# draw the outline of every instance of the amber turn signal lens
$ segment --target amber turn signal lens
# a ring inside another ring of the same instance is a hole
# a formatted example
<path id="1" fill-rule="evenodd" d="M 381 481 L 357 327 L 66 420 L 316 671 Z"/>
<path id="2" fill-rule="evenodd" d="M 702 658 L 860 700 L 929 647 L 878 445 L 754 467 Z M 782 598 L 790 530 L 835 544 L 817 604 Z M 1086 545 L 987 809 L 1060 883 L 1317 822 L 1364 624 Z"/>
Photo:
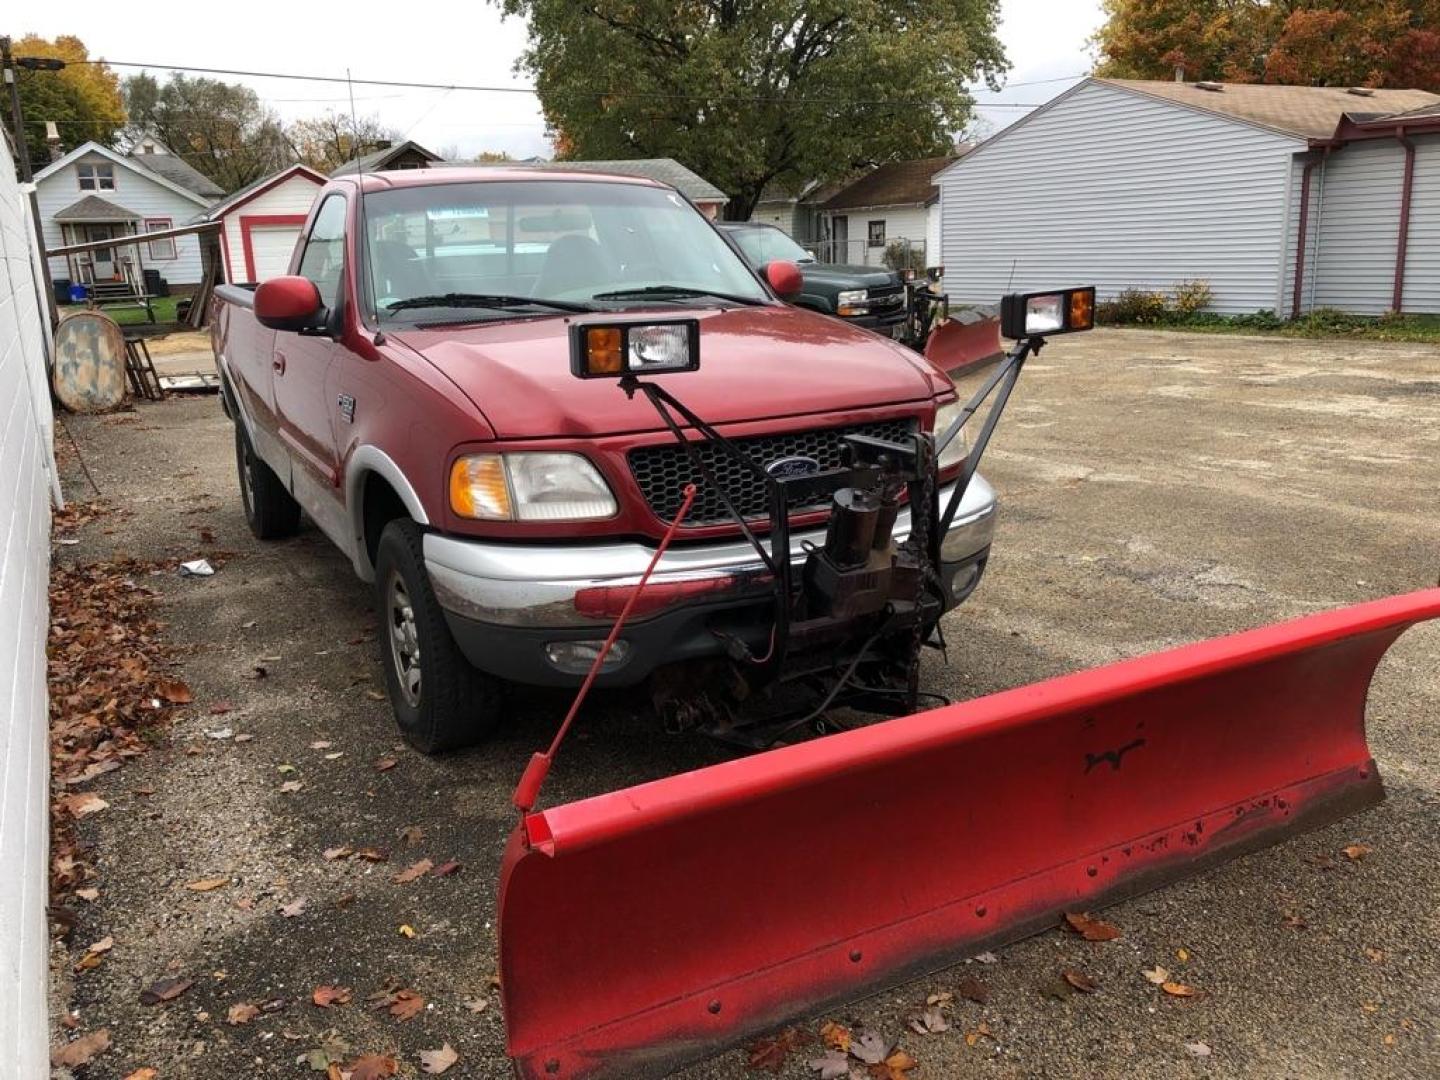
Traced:
<path id="1" fill-rule="evenodd" d="M 591 375 L 620 375 L 623 371 L 622 332 L 618 327 L 593 327 L 585 329 L 585 353 L 587 373 Z"/>
<path id="2" fill-rule="evenodd" d="M 503 460 L 498 454 L 481 454 L 459 458 L 452 467 L 449 488 L 451 508 L 460 517 L 482 520 L 511 520 L 512 507 Z"/>
<path id="3" fill-rule="evenodd" d="M 1067 328 L 1073 331 L 1087 330 L 1092 328 L 1094 319 L 1094 291 L 1087 289 L 1071 292 L 1069 299 L 1069 316 Z"/>

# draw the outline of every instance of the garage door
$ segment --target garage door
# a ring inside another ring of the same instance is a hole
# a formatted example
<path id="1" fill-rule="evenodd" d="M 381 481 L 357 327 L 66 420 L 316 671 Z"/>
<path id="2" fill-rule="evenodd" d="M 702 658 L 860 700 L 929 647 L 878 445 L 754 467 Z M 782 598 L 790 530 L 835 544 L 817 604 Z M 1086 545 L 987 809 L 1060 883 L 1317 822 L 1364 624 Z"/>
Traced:
<path id="1" fill-rule="evenodd" d="M 250 229 L 250 240 L 256 280 L 261 281 L 285 274 L 288 270 L 292 253 L 301 231 L 301 225 L 280 225 L 276 226 L 255 226 Z"/>

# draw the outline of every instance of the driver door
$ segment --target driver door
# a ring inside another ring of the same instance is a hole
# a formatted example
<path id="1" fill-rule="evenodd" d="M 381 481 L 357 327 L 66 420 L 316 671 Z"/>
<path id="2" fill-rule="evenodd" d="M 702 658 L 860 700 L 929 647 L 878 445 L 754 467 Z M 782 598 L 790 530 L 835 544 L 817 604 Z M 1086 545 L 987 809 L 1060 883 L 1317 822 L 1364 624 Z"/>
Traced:
<path id="1" fill-rule="evenodd" d="M 288 331 L 275 332 L 272 361 L 274 398 L 278 435 L 291 461 L 291 492 L 307 513 L 344 550 L 349 550 L 350 542 L 340 492 L 340 474 L 330 384 L 333 366 L 342 359 L 346 348 L 330 334 L 305 334 Z M 347 205 L 342 193 L 328 195 L 313 219 L 296 273 L 313 281 L 331 317 L 330 323 L 338 336 L 345 295 L 343 283 Z"/>

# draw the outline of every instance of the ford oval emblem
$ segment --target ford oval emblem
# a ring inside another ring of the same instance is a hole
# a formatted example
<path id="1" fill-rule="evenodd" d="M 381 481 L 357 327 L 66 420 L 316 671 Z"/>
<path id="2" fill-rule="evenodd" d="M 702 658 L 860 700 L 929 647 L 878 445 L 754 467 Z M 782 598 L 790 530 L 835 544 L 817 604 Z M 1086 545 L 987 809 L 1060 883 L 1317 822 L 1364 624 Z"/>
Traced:
<path id="1" fill-rule="evenodd" d="M 781 457 L 769 463 L 764 468 L 766 473 L 776 479 L 792 478 L 818 474 L 821 470 L 820 462 L 811 457 L 800 455 Z"/>

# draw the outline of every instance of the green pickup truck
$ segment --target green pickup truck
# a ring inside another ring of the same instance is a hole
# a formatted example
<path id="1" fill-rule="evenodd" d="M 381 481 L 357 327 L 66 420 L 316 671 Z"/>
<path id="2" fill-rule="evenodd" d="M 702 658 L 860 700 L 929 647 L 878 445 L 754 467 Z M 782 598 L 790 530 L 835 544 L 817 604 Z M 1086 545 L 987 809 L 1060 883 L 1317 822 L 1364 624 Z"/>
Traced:
<path id="1" fill-rule="evenodd" d="M 850 323 L 897 339 L 903 336 L 907 318 L 905 284 L 899 273 L 883 267 L 823 264 L 782 230 L 770 225 L 746 222 L 717 223 L 719 229 L 736 244 L 744 257 L 757 270 L 776 260 L 791 260 L 799 266 L 804 282 L 802 293 L 792 301 L 795 305 L 838 317 Z"/>

